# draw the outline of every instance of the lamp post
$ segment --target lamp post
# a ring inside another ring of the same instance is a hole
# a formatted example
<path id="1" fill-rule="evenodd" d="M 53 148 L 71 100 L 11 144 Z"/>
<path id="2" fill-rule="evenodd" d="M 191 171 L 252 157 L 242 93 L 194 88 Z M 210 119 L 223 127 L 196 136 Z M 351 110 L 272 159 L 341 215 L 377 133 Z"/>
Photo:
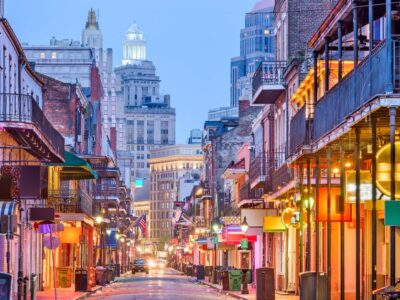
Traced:
<path id="1" fill-rule="evenodd" d="M 242 289 L 241 294 L 249 294 L 247 278 L 247 273 L 248 269 L 247 268 L 243 268 L 242 271 Z M 249 225 L 248 225 L 246 216 L 245 216 L 241 224 L 241 228 L 243 233 L 246 233 L 249 228 Z"/>
<path id="2" fill-rule="evenodd" d="M 218 241 L 218 233 L 219 233 L 221 229 L 221 225 L 218 218 L 215 218 L 212 224 L 213 239 L 214 249 L 214 260 L 212 278 L 212 282 L 213 284 L 217 284 L 218 283 L 217 276 L 217 272 L 216 268 L 217 264 L 216 259 L 217 261 L 217 249 L 216 249 Z"/>
<path id="3" fill-rule="evenodd" d="M 95 218 L 96 223 L 99 224 L 100 230 L 100 237 L 99 241 L 100 251 L 100 258 L 99 256 L 100 265 L 103 266 L 103 248 L 104 244 L 103 237 L 103 228 L 102 224 L 104 220 L 102 216 L 101 217 L 100 215 Z"/>

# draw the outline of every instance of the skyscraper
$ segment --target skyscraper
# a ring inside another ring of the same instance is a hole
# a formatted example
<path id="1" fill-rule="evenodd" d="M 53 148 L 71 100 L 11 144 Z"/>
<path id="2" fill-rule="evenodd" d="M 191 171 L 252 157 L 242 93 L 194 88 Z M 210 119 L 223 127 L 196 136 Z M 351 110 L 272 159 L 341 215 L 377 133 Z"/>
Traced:
<path id="1" fill-rule="evenodd" d="M 117 146 L 118 152 L 126 158 L 131 157 L 134 161 L 134 165 L 131 170 L 131 176 L 132 182 L 139 180 L 147 180 L 149 177 L 149 169 L 148 160 L 150 157 L 150 151 L 164 145 L 171 145 L 175 144 L 175 109 L 170 106 L 170 96 L 160 94 L 160 80 L 156 73 L 156 69 L 153 63 L 146 58 L 146 43 L 143 33 L 135 22 L 126 32 L 123 44 L 123 54 L 122 65 L 115 69 L 117 84 Z"/>
<path id="2" fill-rule="evenodd" d="M 256 70 L 261 61 L 274 60 L 274 13 L 273 15 L 274 0 L 264 0 L 257 3 L 250 12 L 246 13 L 245 20 L 245 27 L 240 32 L 240 56 L 231 59 L 231 96 L 230 103 L 231 107 L 237 107 L 240 97 L 251 97 L 251 76 Z"/>

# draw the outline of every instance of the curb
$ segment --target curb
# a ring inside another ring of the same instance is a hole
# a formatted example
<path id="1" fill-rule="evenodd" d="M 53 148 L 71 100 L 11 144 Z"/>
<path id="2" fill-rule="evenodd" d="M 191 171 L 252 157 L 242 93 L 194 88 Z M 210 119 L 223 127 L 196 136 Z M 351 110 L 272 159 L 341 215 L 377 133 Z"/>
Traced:
<path id="1" fill-rule="evenodd" d="M 227 295 L 232 297 L 236 299 L 247 300 L 249 300 L 248 299 L 236 294 L 229 291 L 225 291 L 220 288 L 219 288 L 208 282 L 204 281 L 197 281 L 204 285 L 208 286 L 216 290 L 218 290 L 219 293 Z"/>

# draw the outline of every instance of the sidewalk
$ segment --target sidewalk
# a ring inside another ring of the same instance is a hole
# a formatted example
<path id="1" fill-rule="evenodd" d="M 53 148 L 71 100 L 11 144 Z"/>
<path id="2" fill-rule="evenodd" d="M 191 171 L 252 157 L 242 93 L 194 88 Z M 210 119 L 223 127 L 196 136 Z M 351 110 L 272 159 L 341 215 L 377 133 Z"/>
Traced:
<path id="1" fill-rule="evenodd" d="M 74 289 L 70 288 L 58 288 L 57 291 L 57 299 L 62 300 L 78 300 L 87 298 L 90 294 L 102 289 L 102 286 L 94 286 L 91 291 L 83 292 L 75 292 Z M 51 300 L 55 299 L 54 289 L 43 291 L 38 291 L 37 294 L 37 300 Z"/>
<path id="2" fill-rule="evenodd" d="M 216 289 L 219 290 L 220 293 L 225 294 L 238 299 L 249 300 L 256 300 L 256 289 L 251 286 L 250 284 L 248 285 L 249 293 L 248 295 L 242 295 L 240 291 L 223 291 L 221 285 L 213 284 L 205 280 L 201 280 L 201 283 Z M 285 295 L 277 293 L 276 292 L 276 296 L 275 300 L 299 300 L 299 297 L 294 295 Z"/>
<path id="3" fill-rule="evenodd" d="M 67 289 L 63 288 L 64 289 L 57 289 L 57 299 L 64 300 L 73 300 L 84 299 L 89 296 L 89 292 L 75 292 L 75 291 L 71 289 Z M 50 300 L 55 299 L 54 289 L 50 289 L 52 290 L 41 291 L 37 292 L 37 300 Z"/>

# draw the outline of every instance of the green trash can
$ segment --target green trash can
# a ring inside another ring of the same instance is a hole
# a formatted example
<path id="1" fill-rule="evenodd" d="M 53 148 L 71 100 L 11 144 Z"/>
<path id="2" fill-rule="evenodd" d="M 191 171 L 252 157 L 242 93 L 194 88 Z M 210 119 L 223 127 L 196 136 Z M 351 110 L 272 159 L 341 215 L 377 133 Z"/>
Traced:
<path id="1" fill-rule="evenodd" d="M 240 291 L 241 289 L 242 271 L 240 270 L 230 270 L 229 273 L 229 290 L 232 291 Z"/>

